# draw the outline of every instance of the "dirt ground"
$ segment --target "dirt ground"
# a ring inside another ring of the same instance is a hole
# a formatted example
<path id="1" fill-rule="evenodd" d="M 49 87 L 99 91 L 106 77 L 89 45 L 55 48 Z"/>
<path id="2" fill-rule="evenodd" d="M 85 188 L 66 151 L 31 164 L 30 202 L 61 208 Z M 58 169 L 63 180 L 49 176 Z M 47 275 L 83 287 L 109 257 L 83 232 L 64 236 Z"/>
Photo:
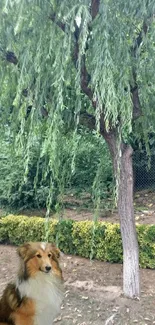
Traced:
<path id="1" fill-rule="evenodd" d="M 84 220 L 93 220 L 93 208 L 91 198 L 89 194 L 84 192 L 81 196 L 77 198 L 74 194 L 68 195 L 64 198 L 64 205 L 65 207 L 63 211 L 63 218 L 68 219 L 72 219 L 77 221 Z M 151 190 L 141 190 L 143 191 L 136 192 L 134 196 L 135 222 L 141 224 L 155 224 L 155 191 Z M 110 208 L 111 204 L 111 198 L 107 199 L 108 204 L 106 203 L 109 209 L 103 207 L 99 212 L 98 220 L 103 221 L 111 222 L 115 223 L 115 222 L 119 223 L 119 217 L 116 209 Z M 25 209 L 14 213 L 18 214 L 30 216 L 40 216 L 44 217 L 46 213 L 46 209 Z M 7 214 L 4 209 L 0 209 L 0 216 Z M 51 214 L 52 219 L 58 216 L 56 214 Z M 102 206 L 104 206 L 104 202 L 102 202 Z"/>
<path id="2" fill-rule="evenodd" d="M 78 325 L 112 325 L 110 324 L 118 325 L 135 324 L 144 325 L 155 324 L 155 270 L 141 270 L 141 296 L 140 300 L 131 300 L 123 297 L 121 289 L 122 287 L 122 265 L 105 263 L 97 261 L 90 261 L 90 260 L 74 256 L 68 256 L 64 255 L 62 259 L 62 265 L 65 282 L 66 292 L 60 316 L 56 319 L 55 324 L 58 325 L 69 325 L 73 324 Z M 12 246 L 0 245 L 0 295 L 7 283 L 15 278 L 18 262 L 16 254 L 16 248 Z"/>
<path id="3" fill-rule="evenodd" d="M 155 191 L 149 190 L 144 190 L 135 193 L 134 198 L 135 222 L 139 223 L 140 224 L 155 224 Z M 73 197 L 75 196 L 69 197 L 68 195 L 67 199 L 69 202 L 73 202 L 69 210 L 69 208 L 64 210 L 64 218 L 68 218 L 73 219 L 78 221 L 81 220 L 92 220 L 93 218 L 93 211 L 90 211 L 86 209 L 81 210 L 83 209 L 79 208 L 84 204 L 84 202 L 88 200 L 88 197 L 82 196 L 81 200 L 77 200 Z M 119 217 L 116 209 L 110 209 L 110 204 L 108 204 L 109 210 L 104 209 L 102 208 L 99 213 L 99 218 L 98 218 L 100 221 L 115 222 L 119 223 Z"/>

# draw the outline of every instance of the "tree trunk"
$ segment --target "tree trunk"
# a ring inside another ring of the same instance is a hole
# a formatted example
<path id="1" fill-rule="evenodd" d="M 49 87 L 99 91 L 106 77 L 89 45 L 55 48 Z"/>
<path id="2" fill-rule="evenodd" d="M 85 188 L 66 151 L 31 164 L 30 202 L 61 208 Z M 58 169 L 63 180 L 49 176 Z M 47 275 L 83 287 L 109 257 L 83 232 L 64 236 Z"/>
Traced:
<path id="1" fill-rule="evenodd" d="M 119 144 L 119 150 L 117 143 L 117 136 L 114 132 L 106 136 L 104 135 L 109 147 L 112 157 L 115 175 L 118 182 L 118 211 L 120 219 L 122 241 L 123 243 L 123 290 L 124 294 L 128 297 L 133 298 L 139 297 L 140 292 L 139 277 L 139 253 L 135 222 L 134 218 L 133 199 L 133 179 L 132 156 L 132 150 L 131 146 L 123 144 L 124 143 Z"/>
<path id="2" fill-rule="evenodd" d="M 133 200 L 133 180 L 132 157 L 132 153 L 133 151 L 131 147 L 127 145 L 128 146 L 123 146 L 122 155 L 120 159 L 120 177 L 118 191 L 118 210 L 120 218 L 121 230 L 122 239 L 123 243 L 123 286 L 124 294 L 132 298 L 138 297 L 140 293 L 139 282 L 139 254 L 137 237 L 134 217 Z"/>

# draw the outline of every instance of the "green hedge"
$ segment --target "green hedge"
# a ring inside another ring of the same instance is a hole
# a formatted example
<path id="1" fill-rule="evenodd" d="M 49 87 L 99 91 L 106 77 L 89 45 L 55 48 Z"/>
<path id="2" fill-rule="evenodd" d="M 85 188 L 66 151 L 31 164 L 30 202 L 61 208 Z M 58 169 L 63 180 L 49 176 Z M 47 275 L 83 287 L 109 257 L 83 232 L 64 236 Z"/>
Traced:
<path id="1" fill-rule="evenodd" d="M 59 222 L 56 220 L 49 220 L 49 231 L 48 235 L 49 241 L 58 243 L 59 247 L 64 253 L 75 254 L 85 257 L 92 257 L 102 261 L 115 262 L 122 262 L 122 243 L 119 225 L 103 222 L 98 222 L 94 223 L 90 221 L 81 221 L 79 222 L 71 220 L 63 220 Z M 45 219 L 37 217 L 30 217 L 9 215 L 9 216 L 0 219 L 0 243 L 8 243 L 18 245 L 27 241 L 44 241 L 46 237 L 45 230 Z M 155 225 L 138 225 L 137 228 L 138 238 L 140 250 L 140 266 L 144 268 L 155 268 Z"/>

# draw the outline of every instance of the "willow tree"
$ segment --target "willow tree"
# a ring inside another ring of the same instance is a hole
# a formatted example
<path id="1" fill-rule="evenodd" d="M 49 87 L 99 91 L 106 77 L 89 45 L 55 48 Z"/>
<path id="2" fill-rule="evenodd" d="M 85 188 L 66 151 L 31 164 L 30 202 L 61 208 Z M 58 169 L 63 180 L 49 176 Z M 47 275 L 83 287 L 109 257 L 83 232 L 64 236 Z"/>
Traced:
<path id="1" fill-rule="evenodd" d="M 59 181 L 62 174 L 62 153 L 65 123 L 70 123 L 73 116 L 75 132 L 79 123 L 96 130 L 107 142 L 111 154 L 116 182 L 116 192 L 118 196 L 118 208 L 120 219 L 124 260 L 123 267 L 125 296 L 138 297 L 140 293 L 139 278 L 139 267 L 138 246 L 134 220 L 133 195 L 132 148 L 129 140 L 132 133 L 138 136 L 140 129 L 145 136 L 153 124 L 153 105 L 155 93 L 154 87 L 155 81 L 155 28 L 154 15 L 155 11 L 154 0 L 117 0 L 76 0 L 0 0 L 0 56 L 1 90 L 0 95 L 1 117 L 1 134 L 9 130 L 10 134 L 15 136 L 16 148 L 25 147 L 24 165 L 28 168 L 29 155 L 32 144 L 32 138 L 39 134 L 40 156 L 48 155 L 47 169 L 52 171 Z M 76 152 L 76 144 L 73 140 L 73 157 Z M 51 200 L 52 191 L 49 192 L 49 200 Z M 50 182 L 52 189 L 53 183 L 52 176 Z"/>

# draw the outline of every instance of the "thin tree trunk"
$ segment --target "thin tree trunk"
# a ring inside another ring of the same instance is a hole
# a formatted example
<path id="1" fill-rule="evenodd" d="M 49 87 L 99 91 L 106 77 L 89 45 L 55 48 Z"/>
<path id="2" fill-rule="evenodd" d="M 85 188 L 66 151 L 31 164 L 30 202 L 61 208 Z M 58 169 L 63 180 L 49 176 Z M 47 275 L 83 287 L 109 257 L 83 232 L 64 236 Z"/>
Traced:
<path id="1" fill-rule="evenodd" d="M 132 148 L 128 145 L 123 147 L 122 153 L 122 157 L 120 159 L 120 177 L 118 191 L 118 210 L 120 219 L 122 239 L 123 243 L 123 290 L 125 295 L 131 297 L 131 298 L 138 297 L 140 293 L 139 278 L 139 254 L 138 243 L 135 224 L 134 216 L 133 201 L 133 180 L 132 157 Z"/>
<path id="2" fill-rule="evenodd" d="M 131 146 L 122 143 L 119 147 L 121 150 L 118 149 L 117 142 L 117 135 L 114 133 L 112 133 L 107 136 L 104 136 L 108 144 L 112 157 L 115 175 L 118 182 L 118 211 L 120 219 L 122 241 L 123 243 L 123 290 L 124 294 L 128 297 L 133 298 L 139 297 L 140 292 L 139 269 L 139 253 L 135 222 L 134 218 L 133 199 L 133 180 L 132 157 L 132 150 Z"/>

